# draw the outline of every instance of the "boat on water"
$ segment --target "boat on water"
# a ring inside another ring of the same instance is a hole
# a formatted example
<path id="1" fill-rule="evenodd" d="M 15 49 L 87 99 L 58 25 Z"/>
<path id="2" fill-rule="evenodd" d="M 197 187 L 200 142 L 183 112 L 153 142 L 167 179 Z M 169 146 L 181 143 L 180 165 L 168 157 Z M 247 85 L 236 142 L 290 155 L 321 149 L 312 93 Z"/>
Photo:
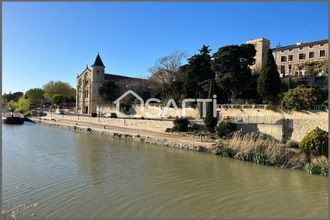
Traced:
<path id="1" fill-rule="evenodd" d="M 19 113 L 15 113 L 9 112 L 11 113 L 2 113 L 2 120 L 3 124 L 15 124 L 19 125 L 24 124 L 24 119 L 23 115 L 22 115 Z"/>

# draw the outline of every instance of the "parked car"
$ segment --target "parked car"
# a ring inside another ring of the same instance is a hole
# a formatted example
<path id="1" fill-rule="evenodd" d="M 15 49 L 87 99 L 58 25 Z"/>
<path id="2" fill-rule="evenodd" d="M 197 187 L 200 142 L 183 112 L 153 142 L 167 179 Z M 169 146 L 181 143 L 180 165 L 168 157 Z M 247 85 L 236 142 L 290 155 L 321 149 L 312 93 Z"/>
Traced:
<path id="1" fill-rule="evenodd" d="M 64 114 L 64 110 L 62 109 L 56 109 L 55 114 Z"/>
<path id="2" fill-rule="evenodd" d="M 106 113 L 104 116 L 104 117 L 111 118 L 117 118 L 117 114 L 113 112 L 108 112 L 110 113 Z"/>

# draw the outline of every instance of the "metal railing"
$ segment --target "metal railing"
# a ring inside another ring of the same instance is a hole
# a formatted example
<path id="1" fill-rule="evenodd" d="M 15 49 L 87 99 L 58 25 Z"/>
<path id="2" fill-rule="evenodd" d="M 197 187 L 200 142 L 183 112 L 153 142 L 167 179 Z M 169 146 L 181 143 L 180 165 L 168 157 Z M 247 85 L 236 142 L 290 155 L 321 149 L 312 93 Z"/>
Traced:
<path id="1" fill-rule="evenodd" d="M 240 123 L 245 124 L 277 124 L 280 119 L 281 121 L 282 117 L 278 116 L 262 116 L 250 115 L 246 115 L 244 116 L 224 116 L 220 117 L 220 121 L 225 121 L 240 124 Z"/>
<path id="2" fill-rule="evenodd" d="M 272 105 L 256 104 L 221 104 L 217 106 L 219 107 L 217 108 L 224 109 L 273 109 L 281 106 L 276 105 Z"/>

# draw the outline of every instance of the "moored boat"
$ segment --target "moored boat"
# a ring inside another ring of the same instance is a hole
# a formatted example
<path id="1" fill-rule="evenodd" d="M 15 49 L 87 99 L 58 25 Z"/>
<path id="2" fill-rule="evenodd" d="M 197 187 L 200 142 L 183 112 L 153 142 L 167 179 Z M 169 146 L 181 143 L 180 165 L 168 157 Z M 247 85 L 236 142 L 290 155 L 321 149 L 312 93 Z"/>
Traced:
<path id="1" fill-rule="evenodd" d="M 17 124 L 19 125 L 24 124 L 24 118 L 21 114 L 17 113 L 2 113 L 2 122 L 5 124 Z"/>

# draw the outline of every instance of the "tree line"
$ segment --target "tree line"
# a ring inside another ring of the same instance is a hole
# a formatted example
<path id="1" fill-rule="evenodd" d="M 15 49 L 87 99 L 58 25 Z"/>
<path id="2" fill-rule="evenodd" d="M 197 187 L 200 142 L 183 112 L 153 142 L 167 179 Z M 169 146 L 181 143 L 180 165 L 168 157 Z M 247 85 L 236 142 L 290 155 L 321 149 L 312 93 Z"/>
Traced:
<path id="1" fill-rule="evenodd" d="M 254 74 L 251 71 L 250 66 L 254 64 L 256 51 L 253 44 L 244 44 L 240 45 L 231 45 L 222 47 L 212 54 L 209 46 L 203 45 L 199 52 L 187 59 L 187 64 L 182 64 L 185 54 L 177 51 L 170 55 L 160 58 L 149 70 L 151 74 L 145 85 L 140 85 L 139 90 L 144 90 L 143 98 L 155 97 L 161 100 L 165 103 L 171 98 L 178 102 L 186 98 L 208 98 L 209 94 L 210 84 L 214 84 L 213 88 L 214 94 L 217 94 L 217 99 L 218 103 L 233 103 L 242 100 L 257 103 L 276 103 L 278 95 L 281 89 L 281 82 L 275 61 L 271 51 L 268 51 L 265 62 L 261 69 Z M 118 96 L 116 92 L 120 86 L 113 81 L 107 81 L 100 90 L 100 94 L 107 101 L 115 100 Z"/>
<path id="2" fill-rule="evenodd" d="M 35 108 L 53 105 L 61 105 L 65 103 L 70 103 L 75 102 L 75 94 L 76 92 L 74 88 L 68 83 L 60 81 L 50 81 L 44 85 L 40 88 L 32 88 L 26 91 L 25 93 L 21 92 L 17 92 L 11 93 L 11 92 L 3 94 L 2 99 L 2 106 L 5 111 L 10 111 L 23 113 L 27 113 L 31 106 Z"/>

